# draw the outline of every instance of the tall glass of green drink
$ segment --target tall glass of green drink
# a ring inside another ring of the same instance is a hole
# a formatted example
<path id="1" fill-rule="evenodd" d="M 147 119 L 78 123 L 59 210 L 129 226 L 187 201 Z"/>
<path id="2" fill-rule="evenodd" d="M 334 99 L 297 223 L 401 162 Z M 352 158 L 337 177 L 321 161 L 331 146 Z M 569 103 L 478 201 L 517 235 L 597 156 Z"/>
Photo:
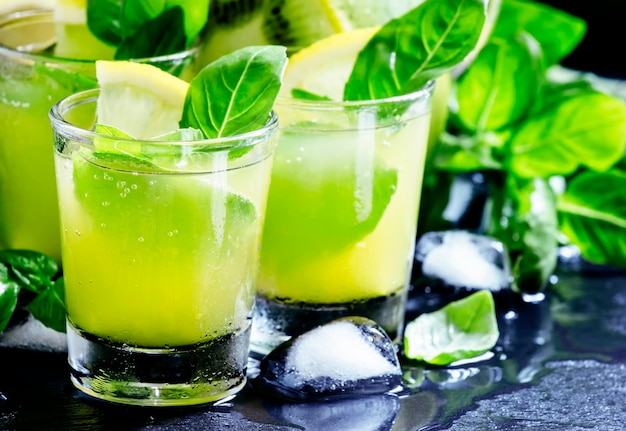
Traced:
<path id="1" fill-rule="evenodd" d="M 277 119 L 273 115 L 262 128 L 248 133 L 223 138 L 183 141 L 175 138 L 145 140 L 111 136 L 94 128 L 98 90 L 88 90 L 63 100 L 53 107 L 50 116 L 54 128 L 55 158 L 62 230 L 63 259 L 68 320 L 68 346 L 72 381 L 82 391 L 102 399 L 129 404 L 162 406 L 207 403 L 233 395 L 245 385 L 251 317 L 259 258 L 259 245 L 268 188 Z"/>
<path id="2" fill-rule="evenodd" d="M 0 18 L 0 249 L 30 249 L 40 251 L 60 260 L 59 218 L 55 184 L 53 157 L 49 145 L 52 134 L 47 114 L 52 105 L 57 101 L 75 92 L 96 86 L 94 60 L 101 58 L 113 58 L 113 49 L 90 38 L 77 30 L 87 31 L 84 25 L 67 25 L 65 29 L 73 35 L 74 51 L 82 47 L 84 51 L 84 57 L 60 56 L 71 52 L 66 43 L 58 53 L 59 27 L 54 12 L 47 10 L 34 10 L 13 13 Z M 190 70 L 197 53 L 196 49 L 188 49 L 175 54 L 139 60 L 153 64 L 174 74 L 184 74 L 186 70 Z"/>
<path id="3" fill-rule="evenodd" d="M 413 254 L 418 205 L 428 137 L 433 83 L 420 90 L 406 95 L 379 100 L 345 102 L 278 99 L 275 105 L 281 124 L 274 162 L 262 248 L 261 268 L 255 317 L 253 324 L 253 349 L 263 353 L 292 336 L 341 316 L 360 315 L 374 319 L 395 339 L 401 334 L 408 283 Z"/>

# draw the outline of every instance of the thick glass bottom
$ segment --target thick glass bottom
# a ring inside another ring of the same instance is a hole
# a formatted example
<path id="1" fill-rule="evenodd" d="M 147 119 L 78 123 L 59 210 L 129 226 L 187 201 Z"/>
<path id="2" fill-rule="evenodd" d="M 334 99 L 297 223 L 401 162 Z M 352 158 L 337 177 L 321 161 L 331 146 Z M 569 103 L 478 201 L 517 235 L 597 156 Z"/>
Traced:
<path id="1" fill-rule="evenodd" d="M 369 300 L 330 304 L 320 303 L 285 302 L 258 295 L 256 299 L 255 310 L 252 327 L 251 348 L 252 352 L 260 355 L 264 355 L 283 342 L 293 337 L 323 324 L 342 317 L 353 316 L 361 316 L 369 318 L 377 322 L 387 333 L 394 342 L 399 342 L 402 334 L 406 301 L 406 288 L 387 296 L 374 298 Z"/>
<path id="2" fill-rule="evenodd" d="M 81 331 L 68 322 L 68 349 L 71 380 L 78 389 L 94 397 L 117 403 L 146 406 L 179 406 L 212 403 L 232 397 L 246 385 L 246 370 L 249 348 L 250 328 L 197 345 L 157 349 L 136 347 L 109 341 Z"/>

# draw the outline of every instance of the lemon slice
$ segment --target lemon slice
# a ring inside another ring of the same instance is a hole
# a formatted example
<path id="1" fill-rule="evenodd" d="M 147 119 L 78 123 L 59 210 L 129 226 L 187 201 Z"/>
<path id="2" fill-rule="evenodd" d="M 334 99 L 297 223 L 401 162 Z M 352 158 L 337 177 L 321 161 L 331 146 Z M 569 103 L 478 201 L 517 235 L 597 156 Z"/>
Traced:
<path id="1" fill-rule="evenodd" d="M 113 59 L 115 49 L 96 38 L 90 31 L 87 26 L 86 0 L 58 0 L 55 2 L 54 13 L 55 27 L 57 40 L 54 52 L 56 56 L 61 57 L 77 59 Z"/>
<path id="2" fill-rule="evenodd" d="M 292 89 L 300 89 L 339 101 L 343 99 L 343 90 L 351 72 L 358 54 L 380 27 L 368 27 L 334 34 L 318 41 L 294 54 L 290 59 L 286 69 L 280 96 L 289 98 Z"/>
<path id="3" fill-rule="evenodd" d="M 52 9 L 57 1 L 55 0 L 0 0 L 0 15 L 2 15 L 14 12 L 41 8 L 48 9 Z"/>
<path id="4" fill-rule="evenodd" d="M 153 66 L 148 64 L 123 61 L 96 61 L 96 68 L 97 79 L 101 89 L 98 100 L 97 113 L 97 119 L 98 123 L 112 126 L 138 139 L 146 139 L 153 138 L 178 129 L 188 87 L 188 83 Z"/>

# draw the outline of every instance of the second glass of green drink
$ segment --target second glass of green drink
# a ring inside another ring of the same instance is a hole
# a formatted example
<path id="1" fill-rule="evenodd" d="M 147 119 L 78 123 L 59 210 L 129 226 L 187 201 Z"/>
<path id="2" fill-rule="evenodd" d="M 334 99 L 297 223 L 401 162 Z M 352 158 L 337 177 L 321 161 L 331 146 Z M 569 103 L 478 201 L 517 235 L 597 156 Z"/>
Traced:
<path id="1" fill-rule="evenodd" d="M 378 322 L 397 341 L 402 331 L 408 283 L 413 257 L 418 206 L 428 138 L 433 82 L 422 89 L 406 95 L 379 100 L 345 102 L 304 100 L 279 98 L 274 106 L 281 123 L 273 167 L 261 256 L 261 267 L 252 339 L 253 350 L 263 354 L 290 337 L 339 317 L 350 315 L 366 316 Z"/>
<path id="2" fill-rule="evenodd" d="M 223 399 L 237 393 L 245 384 L 249 347 L 250 325 L 259 260 L 259 244 L 269 182 L 277 119 L 274 115 L 258 130 L 230 137 L 192 141 L 119 138 L 93 131 L 98 90 L 90 90 L 66 98 L 52 108 L 51 117 L 54 130 L 55 158 L 62 230 L 63 261 L 68 319 L 68 347 L 72 381 L 81 390 L 99 398 L 127 404 L 166 406 L 204 403 Z"/>
<path id="3" fill-rule="evenodd" d="M 0 118 L 0 249 L 30 249 L 42 252 L 60 260 L 59 218 L 55 182 L 53 157 L 49 147 L 52 133 L 47 113 L 55 102 L 75 92 L 96 86 L 95 59 L 113 57 L 113 49 L 85 37 L 72 41 L 77 49 L 82 48 L 84 57 L 78 59 L 58 56 L 56 52 L 59 25 L 52 11 L 42 9 L 14 13 L 0 17 Z M 189 79 L 193 64 L 197 56 L 197 48 L 191 48 L 175 54 L 137 60 L 143 63 L 150 63 L 173 74 Z M 88 31 L 83 23 L 82 30 Z"/>

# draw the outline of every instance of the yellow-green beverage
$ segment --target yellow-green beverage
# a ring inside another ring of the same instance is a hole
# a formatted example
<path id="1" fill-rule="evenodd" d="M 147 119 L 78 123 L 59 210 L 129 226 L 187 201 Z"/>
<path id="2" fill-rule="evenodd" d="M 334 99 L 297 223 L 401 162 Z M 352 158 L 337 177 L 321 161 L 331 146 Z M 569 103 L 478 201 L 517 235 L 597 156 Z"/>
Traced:
<path id="1" fill-rule="evenodd" d="M 262 248 L 261 268 L 253 333 L 253 349 L 265 351 L 287 338 L 331 319 L 347 315 L 361 315 L 372 318 L 384 327 L 392 337 L 398 337 L 402 325 L 409 273 L 411 267 L 420 192 L 429 127 L 432 84 L 419 92 L 384 100 L 356 102 L 311 101 L 280 98 L 274 106 L 281 123 L 274 162 Z"/>
<path id="2" fill-rule="evenodd" d="M 57 29 L 52 11 L 39 10 L 11 14 L 0 18 L 0 249 L 30 249 L 43 252 L 60 260 L 60 240 L 53 157 L 49 144 L 52 138 L 52 134 L 47 114 L 53 104 L 62 98 L 80 90 L 96 87 L 94 61 L 63 58 L 55 56 Z M 175 74 L 181 73 L 195 59 L 195 49 L 177 54 L 138 61 L 149 62 Z M 79 46 L 81 41 L 75 41 Z"/>
<path id="3" fill-rule="evenodd" d="M 254 290 L 259 263 L 259 245 L 271 168 L 274 132 L 278 123 L 275 117 L 262 129 L 243 135 L 213 140 L 191 141 L 143 141 L 105 137 L 89 130 L 93 122 L 97 89 L 67 98 L 52 109 L 51 117 L 55 132 L 55 158 L 61 214 L 63 260 L 68 320 L 68 345 L 72 379 L 79 388 L 98 397 L 124 403 L 150 405 L 171 405 L 194 404 L 221 399 L 237 392 L 245 383 Z"/>

